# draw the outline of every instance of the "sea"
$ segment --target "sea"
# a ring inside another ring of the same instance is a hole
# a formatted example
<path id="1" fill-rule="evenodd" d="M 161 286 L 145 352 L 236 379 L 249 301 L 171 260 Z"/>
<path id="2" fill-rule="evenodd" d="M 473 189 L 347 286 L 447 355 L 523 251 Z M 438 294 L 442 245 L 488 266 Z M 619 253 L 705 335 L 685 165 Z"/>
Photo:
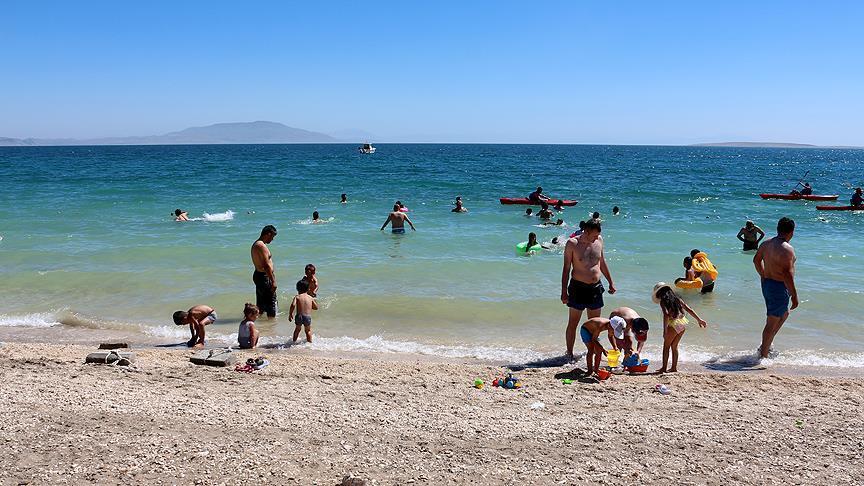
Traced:
<path id="1" fill-rule="evenodd" d="M 404 353 L 516 363 L 542 362 L 563 355 L 567 309 L 560 301 L 562 248 L 519 257 L 514 247 L 534 231 L 542 243 L 571 232 L 594 211 L 601 212 L 606 259 L 619 292 L 605 297 L 604 315 L 617 306 L 630 306 L 651 322 L 646 355 L 658 359 L 663 338 L 660 310 L 650 297 L 653 284 L 683 276 L 682 260 L 694 247 L 705 251 L 720 271 L 714 294 L 682 293 L 685 299 L 710 324 L 705 330 L 691 325 L 681 342 L 681 359 L 693 365 L 710 367 L 751 357 L 760 341 L 765 312 L 751 253 L 742 252 L 736 233 L 749 218 L 772 237 L 780 216 L 795 219 L 796 279 L 801 302 L 776 339 L 774 363 L 797 366 L 864 368 L 863 322 L 864 212 L 817 212 L 817 203 L 759 199 L 762 192 L 788 193 L 805 175 L 817 194 L 840 194 L 839 204 L 846 204 L 853 187 L 863 183 L 864 150 L 655 146 L 381 144 L 373 155 L 359 154 L 356 145 L 261 145 L 0 147 L 0 302 L 0 339 L 90 343 L 107 336 L 156 345 L 180 344 L 189 338 L 188 328 L 173 325 L 171 313 L 202 303 L 216 308 L 220 319 L 208 328 L 208 346 L 234 345 L 245 302 L 255 302 L 250 247 L 266 224 L 276 225 L 279 234 L 271 245 L 279 287 L 280 313 L 274 321 L 259 320 L 263 346 L 289 349 L 293 327 L 286 317 L 296 282 L 309 262 L 317 266 L 320 310 L 313 317 L 314 342 L 305 348 L 331 353 L 355 352 Z M 500 205 L 500 197 L 524 197 L 539 185 L 551 196 L 580 201 L 557 215 L 565 221 L 565 227 L 541 227 L 537 218 L 524 216 L 525 206 Z M 380 229 L 396 199 L 407 206 L 417 231 L 398 236 Z M 186 209 L 194 220 L 178 224 L 172 216 L 174 208 Z M 468 213 L 451 213 L 455 196 L 461 196 Z M 324 223 L 312 225 L 311 212 L 318 211 Z"/>

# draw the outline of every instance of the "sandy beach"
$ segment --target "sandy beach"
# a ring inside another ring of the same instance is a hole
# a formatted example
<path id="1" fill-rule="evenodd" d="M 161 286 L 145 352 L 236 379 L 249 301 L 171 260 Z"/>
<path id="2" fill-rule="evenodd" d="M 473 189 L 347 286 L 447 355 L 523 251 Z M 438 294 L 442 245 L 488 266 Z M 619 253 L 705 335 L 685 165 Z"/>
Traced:
<path id="1" fill-rule="evenodd" d="M 525 385 L 521 390 L 470 387 L 475 377 L 489 381 L 507 370 L 482 363 L 421 360 L 403 357 L 314 355 L 297 351 L 257 351 L 271 359 L 271 366 L 253 374 L 190 364 L 187 349 L 136 349 L 138 361 L 131 367 L 83 364 L 91 346 L 4 343 L 0 348 L 2 379 L 0 438 L 6 452 L 0 457 L 0 481 L 4 484 L 250 484 L 336 484 L 350 474 L 371 484 L 599 484 L 861 484 L 864 427 L 859 418 L 864 392 L 864 379 L 853 377 L 822 378 L 754 373 L 685 373 L 661 376 L 614 376 L 605 382 L 564 384 L 554 375 L 571 370 L 571 366 L 523 370 L 517 374 Z M 652 391 L 656 383 L 665 383 L 673 393 L 664 396 Z"/>

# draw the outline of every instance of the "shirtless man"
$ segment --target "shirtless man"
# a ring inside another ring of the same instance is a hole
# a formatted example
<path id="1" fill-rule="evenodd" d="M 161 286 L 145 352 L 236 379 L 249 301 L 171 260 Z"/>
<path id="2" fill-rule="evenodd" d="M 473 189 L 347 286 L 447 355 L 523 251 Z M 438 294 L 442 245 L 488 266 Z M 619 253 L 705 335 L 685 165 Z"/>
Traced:
<path id="1" fill-rule="evenodd" d="M 737 236 L 738 239 L 743 242 L 743 251 L 757 250 L 759 244 L 765 235 L 764 231 L 753 223 L 754 222 L 748 220 L 745 224 L 745 227 L 741 228 Z"/>
<path id="2" fill-rule="evenodd" d="M 393 212 L 389 214 L 387 219 L 381 228 L 382 232 L 388 224 L 391 224 L 391 229 L 393 234 L 405 234 L 404 224 L 407 222 L 411 229 L 415 231 L 416 230 L 406 213 L 402 212 L 401 209 L 400 204 L 396 203 L 393 208 Z"/>
<path id="3" fill-rule="evenodd" d="M 256 304 L 260 311 L 267 314 L 268 318 L 275 318 L 277 310 L 277 285 L 271 253 L 267 245 L 272 242 L 277 234 L 276 228 L 272 225 L 267 225 L 262 230 L 259 239 L 255 241 L 251 248 L 251 257 L 255 270 L 253 274 L 253 281 L 256 287 Z"/>
<path id="4" fill-rule="evenodd" d="M 188 213 L 187 212 L 179 208 L 174 210 L 175 221 L 180 222 L 185 221 L 189 221 Z"/>
<path id="5" fill-rule="evenodd" d="M 646 340 L 649 327 L 646 319 L 642 317 L 634 310 L 628 307 L 620 307 L 614 309 L 610 314 L 610 318 L 619 317 L 623 319 L 626 325 L 623 339 L 618 343 L 618 348 L 626 351 L 632 349 L 633 337 L 637 344 L 636 353 L 641 355 Z"/>
<path id="6" fill-rule="evenodd" d="M 539 185 L 536 190 L 528 195 L 528 200 L 533 204 L 538 204 L 541 202 L 548 201 L 549 197 L 542 193 L 543 189 Z"/>
<path id="7" fill-rule="evenodd" d="M 761 278 L 761 287 L 767 310 L 766 324 L 762 334 L 762 341 L 759 351 L 762 358 L 768 357 L 774 338 L 788 317 L 789 311 L 796 309 L 799 303 L 794 280 L 794 271 L 796 256 L 793 248 L 789 243 L 794 234 L 795 224 L 793 220 L 784 217 L 779 220 L 777 227 L 777 236 L 762 243 L 753 259 L 756 270 Z M 788 306 L 791 297 L 791 308 Z"/>
<path id="8" fill-rule="evenodd" d="M 583 311 L 588 308 L 588 318 L 599 317 L 602 309 L 604 288 L 600 280 L 601 273 L 608 281 L 610 295 L 616 292 L 604 255 L 600 224 L 594 220 L 588 220 L 584 226 L 584 233 L 568 240 L 565 247 L 561 286 L 561 302 L 569 307 L 569 316 L 566 334 L 567 357 L 572 359 L 576 333 Z"/>

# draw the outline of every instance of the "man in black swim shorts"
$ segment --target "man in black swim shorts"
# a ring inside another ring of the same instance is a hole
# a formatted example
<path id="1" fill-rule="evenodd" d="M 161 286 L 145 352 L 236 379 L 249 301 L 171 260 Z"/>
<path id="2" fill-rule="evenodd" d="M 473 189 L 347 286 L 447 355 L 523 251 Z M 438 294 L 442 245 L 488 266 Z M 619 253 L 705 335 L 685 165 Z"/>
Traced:
<path id="1" fill-rule="evenodd" d="M 271 252 L 267 245 L 273 241 L 277 233 L 276 227 L 268 225 L 263 228 L 259 239 L 252 245 L 251 256 L 255 270 L 253 274 L 253 281 L 256 287 L 256 303 L 261 313 L 266 313 L 269 318 L 275 318 L 277 310 L 277 296 L 276 292 L 277 286 Z"/>
<path id="2" fill-rule="evenodd" d="M 609 294 L 614 294 L 616 290 L 604 256 L 600 222 L 593 219 L 584 223 L 584 231 L 579 235 L 569 239 L 566 244 L 564 254 L 564 264 L 562 273 L 561 302 L 569 307 L 568 325 L 565 335 L 567 356 L 572 359 L 576 333 L 583 311 L 587 310 L 588 318 L 599 317 L 604 303 L 603 299 L 604 287 L 600 280 L 601 276 L 606 278 L 609 288 Z"/>

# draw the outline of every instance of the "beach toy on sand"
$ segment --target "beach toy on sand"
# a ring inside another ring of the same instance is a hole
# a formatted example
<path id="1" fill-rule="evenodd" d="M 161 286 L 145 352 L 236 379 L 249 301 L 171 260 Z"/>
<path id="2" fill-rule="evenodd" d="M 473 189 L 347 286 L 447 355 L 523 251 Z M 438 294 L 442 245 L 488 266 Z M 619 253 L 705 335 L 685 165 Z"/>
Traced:
<path id="1" fill-rule="evenodd" d="M 562 382 L 562 384 L 571 384 L 573 383 L 572 379 L 563 379 Z"/>
<path id="2" fill-rule="evenodd" d="M 602 369 L 598 370 L 597 375 L 600 380 L 604 380 L 608 379 L 611 375 L 611 372 L 605 369 Z"/>
<path id="3" fill-rule="evenodd" d="M 655 391 L 663 395 L 669 395 L 671 392 L 665 384 L 658 384 L 656 385 L 655 386 Z"/>
<path id="4" fill-rule="evenodd" d="M 474 382 L 473 386 L 478 389 L 482 389 L 484 385 L 484 383 L 482 379 L 475 379 Z"/>
<path id="5" fill-rule="evenodd" d="M 620 351 L 614 350 L 609 350 L 607 353 L 607 360 L 608 366 L 613 367 L 613 368 L 618 366 L 621 355 Z"/>
<path id="6" fill-rule="evenodd" d="M 632 373 L 642 373 L 646 372 L 648 368 L 648 367 L 647 363 L 643 365 L 636 365 L 628 367 L 626 367 L 626 370 Z"/>
<path id="7" fill-rule="evenodd" d="M 625 368 L 639 365 L 639 355 L 635 353 L 628 355 L 625 359 L 624 359 L 622 363 Z"/>

